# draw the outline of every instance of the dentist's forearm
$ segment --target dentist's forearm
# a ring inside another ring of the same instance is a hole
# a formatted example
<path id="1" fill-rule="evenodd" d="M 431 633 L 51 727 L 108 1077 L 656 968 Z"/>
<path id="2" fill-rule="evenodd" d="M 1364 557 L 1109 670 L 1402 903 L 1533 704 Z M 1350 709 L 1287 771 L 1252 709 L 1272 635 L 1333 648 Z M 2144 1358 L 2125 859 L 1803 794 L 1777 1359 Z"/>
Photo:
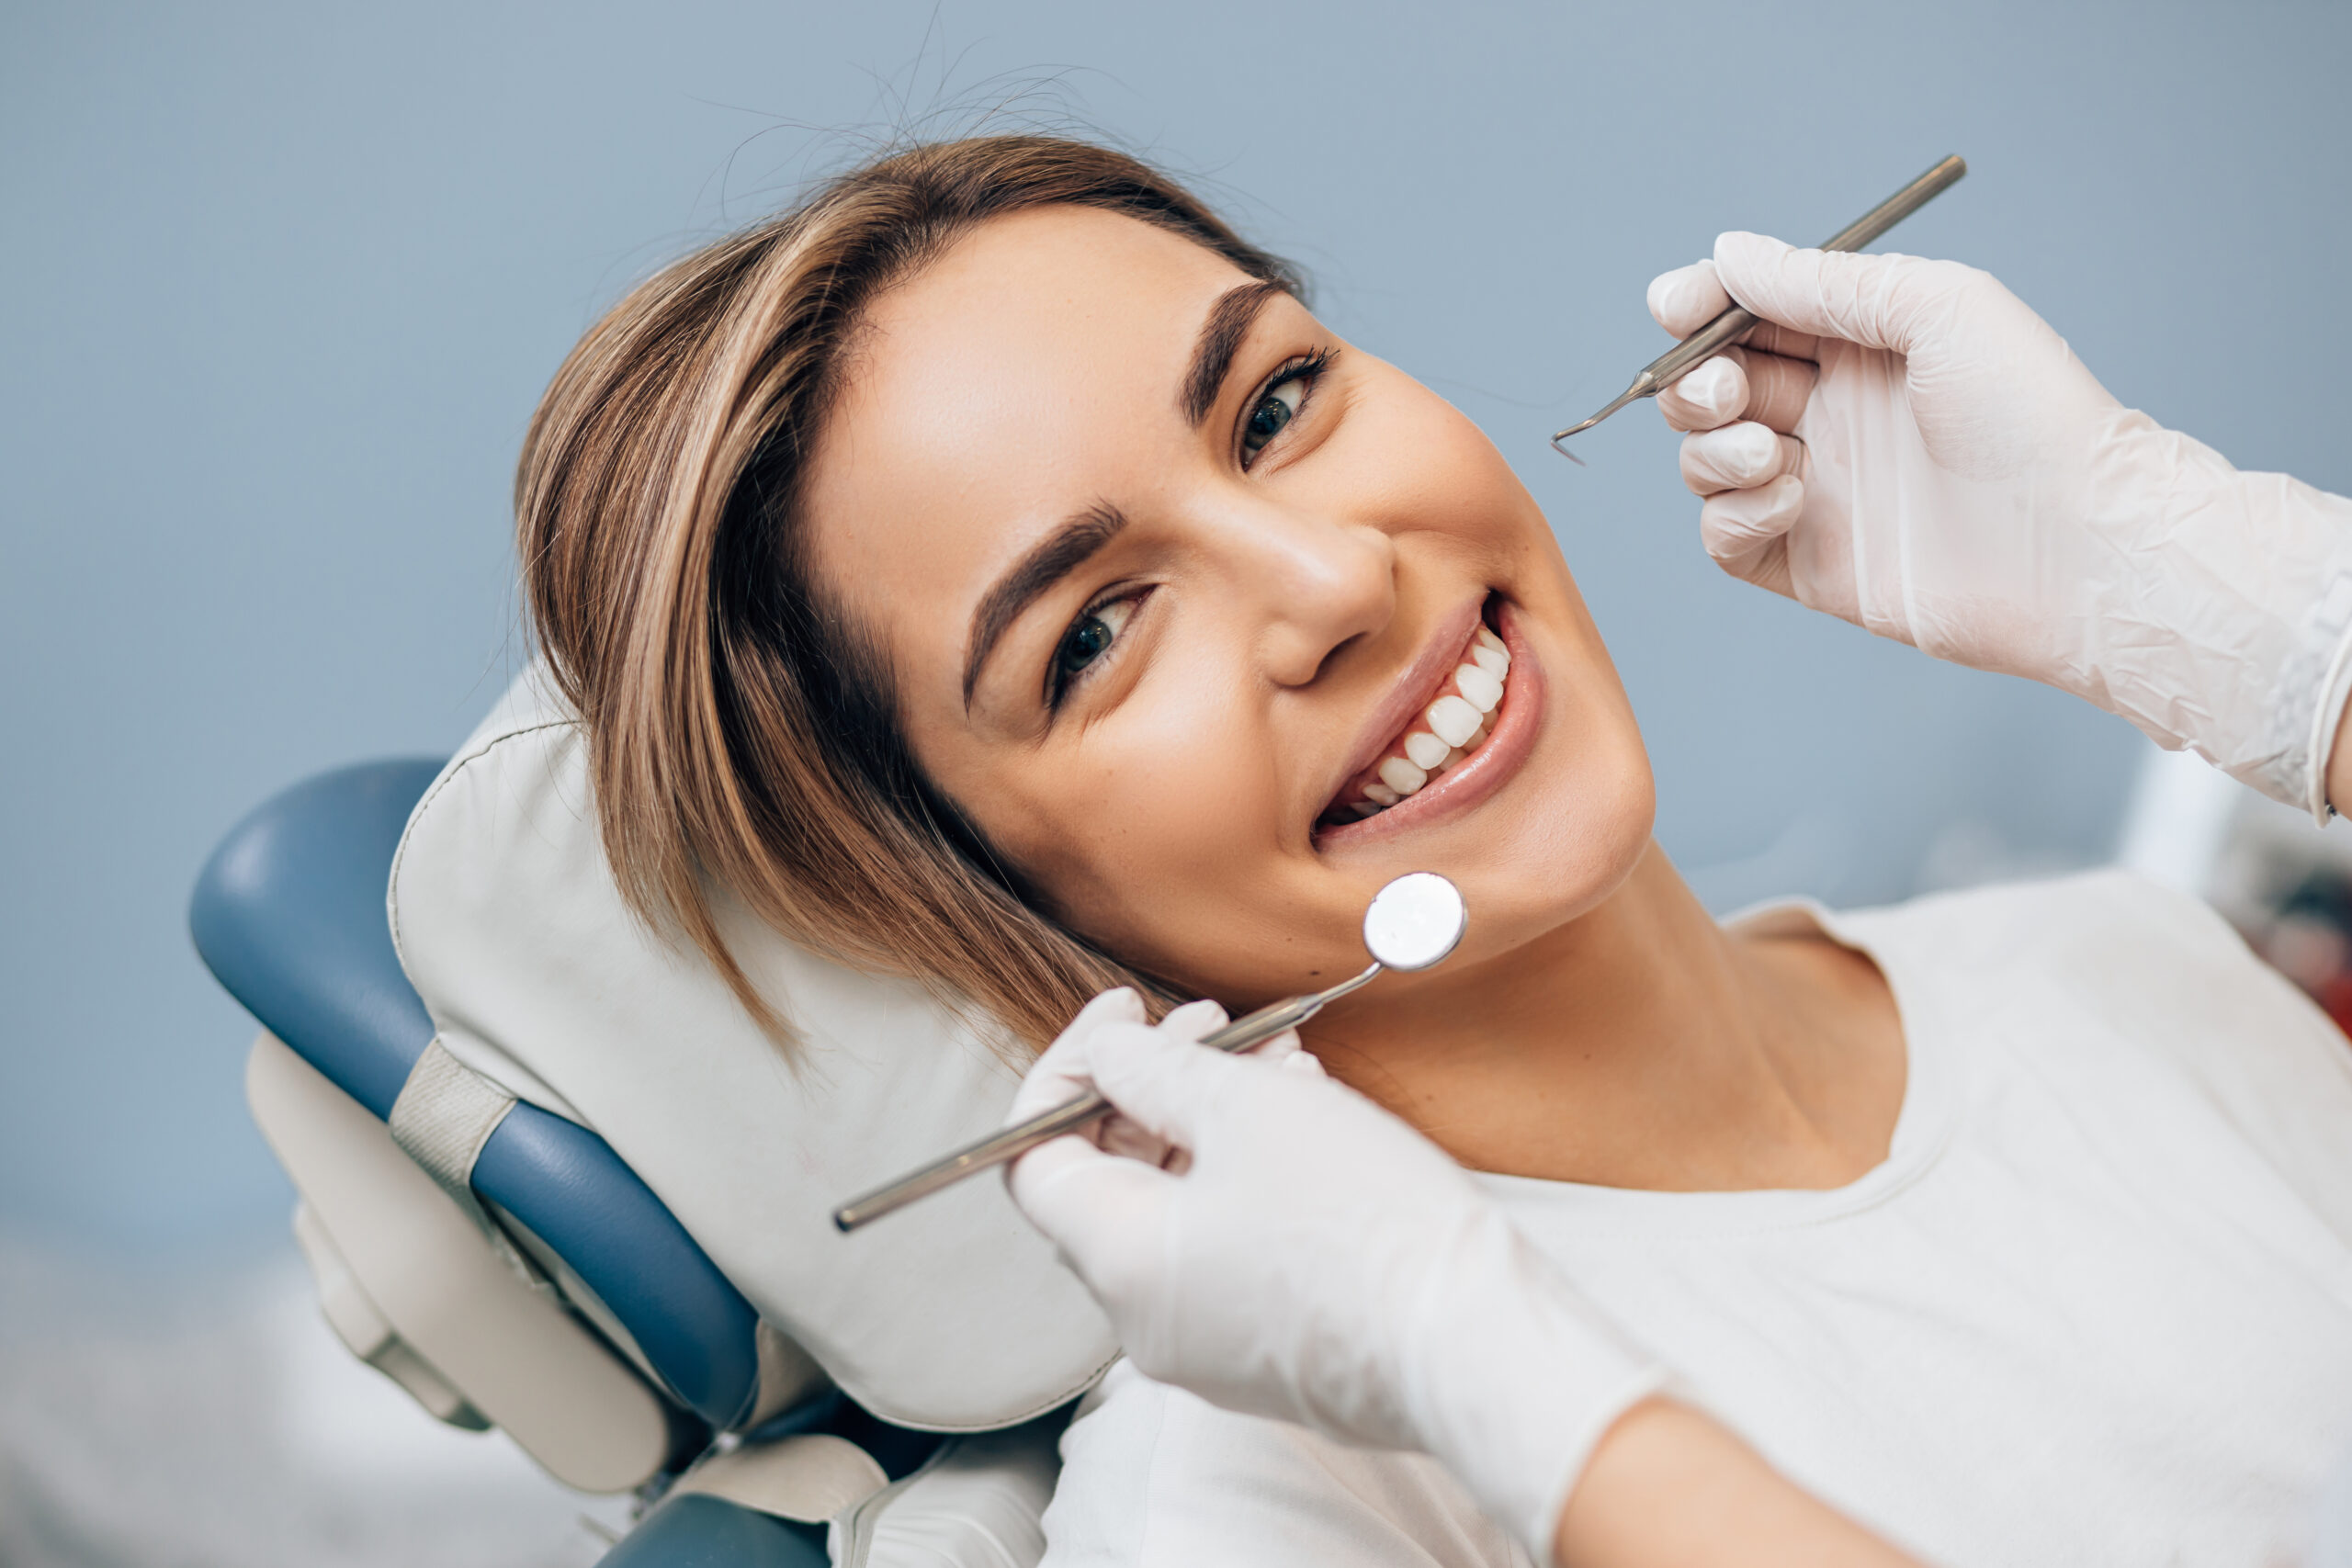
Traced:
<path id="1" fill-rule="evenodd" d="M 1812 1568 L 1917 1568 L 1917 1561 L 1842 1516 L 1782 1476 L 1725 1427 L 1690 1406 L 1657 1397 L 1635 1405 L 1618 1420 L 1595 1450 L 1565 1507 L 1554 1540 L 1554 1562 L 1560 1568 L 1762 1568 L 1783 1563 Z"/>

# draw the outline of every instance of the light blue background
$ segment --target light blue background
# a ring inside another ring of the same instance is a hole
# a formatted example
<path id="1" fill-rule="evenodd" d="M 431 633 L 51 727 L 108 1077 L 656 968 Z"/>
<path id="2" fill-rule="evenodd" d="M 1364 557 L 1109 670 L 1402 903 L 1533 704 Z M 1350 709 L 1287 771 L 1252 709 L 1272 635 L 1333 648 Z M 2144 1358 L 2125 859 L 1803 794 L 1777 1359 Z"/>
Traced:
<path id="1" fill-rule="evenodd" d="M 1257 236 L 1309 266 L 1334 327 L 1453 396 L 1496 435 L 1549 510 L 1638 704 L 1660 773 L 1663 840 L 1718 904 L 1791 888 L 1860 901 L 2008 867 L 2081 863 L 2107 853 L 2140 743 L 2123 726 L 2022 684 L 1942 667 L 1721 579 L 1701 555 L 1667 432 L 1642 408 L 1585 437 L 1583 473 L 1546 453 L 1544 434 L 1600 403 L 1663 344 L 1641 307 L 1643 283 L 1735 225 L 1817 240 L 1947 151 L 1969 156 L 1972 177 L 1898 233 L 1902 247 L 1984 264 L 2044 312 L 2118 394 L 2253 465 L 2346 488 L 2344 296 L 2350 12 L 2327 5 L 1664 5 L 982 4 L 938 5 L 8 6 L 0 17 L 0 1229 L 127 1256 L 233 1255 L 280 1235 L 286 1193 L 242 1110 L 237 1079 L 252 1025 L 200 971 L 183 931 L 185 892 L 215 837 L 261 796 L 315 769 L 386 753 L 446 750 L 465 734 L 519 658 L 506 527 L 512 456 L 545 378 L 602 305 L 661 258 L 769 207 L 845 149 L 808 128 L 888 129 L 912 105 L 980 101 L 1042 73 L 1094 123 L 1194 175 Z"/>

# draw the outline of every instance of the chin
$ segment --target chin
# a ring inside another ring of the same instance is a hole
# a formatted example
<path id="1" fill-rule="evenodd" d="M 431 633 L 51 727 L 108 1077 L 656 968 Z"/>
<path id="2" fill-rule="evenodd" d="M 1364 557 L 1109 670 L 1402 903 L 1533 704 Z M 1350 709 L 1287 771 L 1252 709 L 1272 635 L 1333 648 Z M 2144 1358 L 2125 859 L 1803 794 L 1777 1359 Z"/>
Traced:
<path id="1" fill-rule="evenodd" d="M 1587 756 L 1544 774 L 1507 817 L 1499 813 L 1485 852 L 1465 856 L 1449 872 L 1465 895 L 1471 915 L 1462 956 L 1473 962 L 1510 952 L 1593 911 L 1624 885 L 1651 848 L 1655 809 L 1655 782 L 1637 745 L 1630 756 Z"/>

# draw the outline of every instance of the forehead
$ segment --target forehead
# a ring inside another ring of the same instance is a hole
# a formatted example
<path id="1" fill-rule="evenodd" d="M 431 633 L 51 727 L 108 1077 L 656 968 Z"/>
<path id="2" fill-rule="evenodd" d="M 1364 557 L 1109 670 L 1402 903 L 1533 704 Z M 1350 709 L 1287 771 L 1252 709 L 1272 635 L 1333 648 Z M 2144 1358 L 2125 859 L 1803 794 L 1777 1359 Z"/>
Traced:
<path id="1" fill-rule="evenodd" d="M 1092 209 L 1051 206 L 995 219 L 959 237 L 943 255 L 876 300 L 866 315 L 851 376 L 853 401 L 875 412 L 928 415 L 942 430 L 1093 403 L 1103 389 L 1070 385 L 1072 376 L 1090 377 L 1110 361 L 1173 371 L 1180 367 L 1202 317 L 1216 296 L 1244 278 L 1233 265 L 1198 243 L 1143 221 Z"/>
<path id="2" fill-rule="evenodd" d="M 917 640 L 961 639 L 970 605 L 998 572 L 1072 511 L 1105 500 L 1126 505 L 1199 436 L 1185 424 L 1178 404 L 1180 383 L 1200 325 L 1215 299 L 1245 276 L 1213 251 L 1148 223 L 1097 209 L 1041 208 L 991 220 L 961 236 L 942 256 L 877 300 L 867 314 L 804 492 L 815 562 L 829 586 L 908 664 Z"/>

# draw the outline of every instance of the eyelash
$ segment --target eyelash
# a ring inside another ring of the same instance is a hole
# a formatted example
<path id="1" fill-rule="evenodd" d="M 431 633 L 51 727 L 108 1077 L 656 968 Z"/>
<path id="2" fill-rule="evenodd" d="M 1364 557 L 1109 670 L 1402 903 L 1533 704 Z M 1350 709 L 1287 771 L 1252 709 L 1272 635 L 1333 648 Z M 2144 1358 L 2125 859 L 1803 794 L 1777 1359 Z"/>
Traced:
<path id="1" fill-rule="evenodd" d="M 1240 466 L 1247 471 L 1259 454 L 1250 451 L 1245 445 L 1249 422 L 1277 389 L 1294 382 L 1305 382 L 1305 391 L 1298 407 L 1284 426 L 1304 416 L 1311 403 L 1317 384 L 1337 357 L 1337 349 L 1320 348 L 1287 361 L 1269 377 L 1248 404 L 1241 428 L 1236 438 Z"/>

